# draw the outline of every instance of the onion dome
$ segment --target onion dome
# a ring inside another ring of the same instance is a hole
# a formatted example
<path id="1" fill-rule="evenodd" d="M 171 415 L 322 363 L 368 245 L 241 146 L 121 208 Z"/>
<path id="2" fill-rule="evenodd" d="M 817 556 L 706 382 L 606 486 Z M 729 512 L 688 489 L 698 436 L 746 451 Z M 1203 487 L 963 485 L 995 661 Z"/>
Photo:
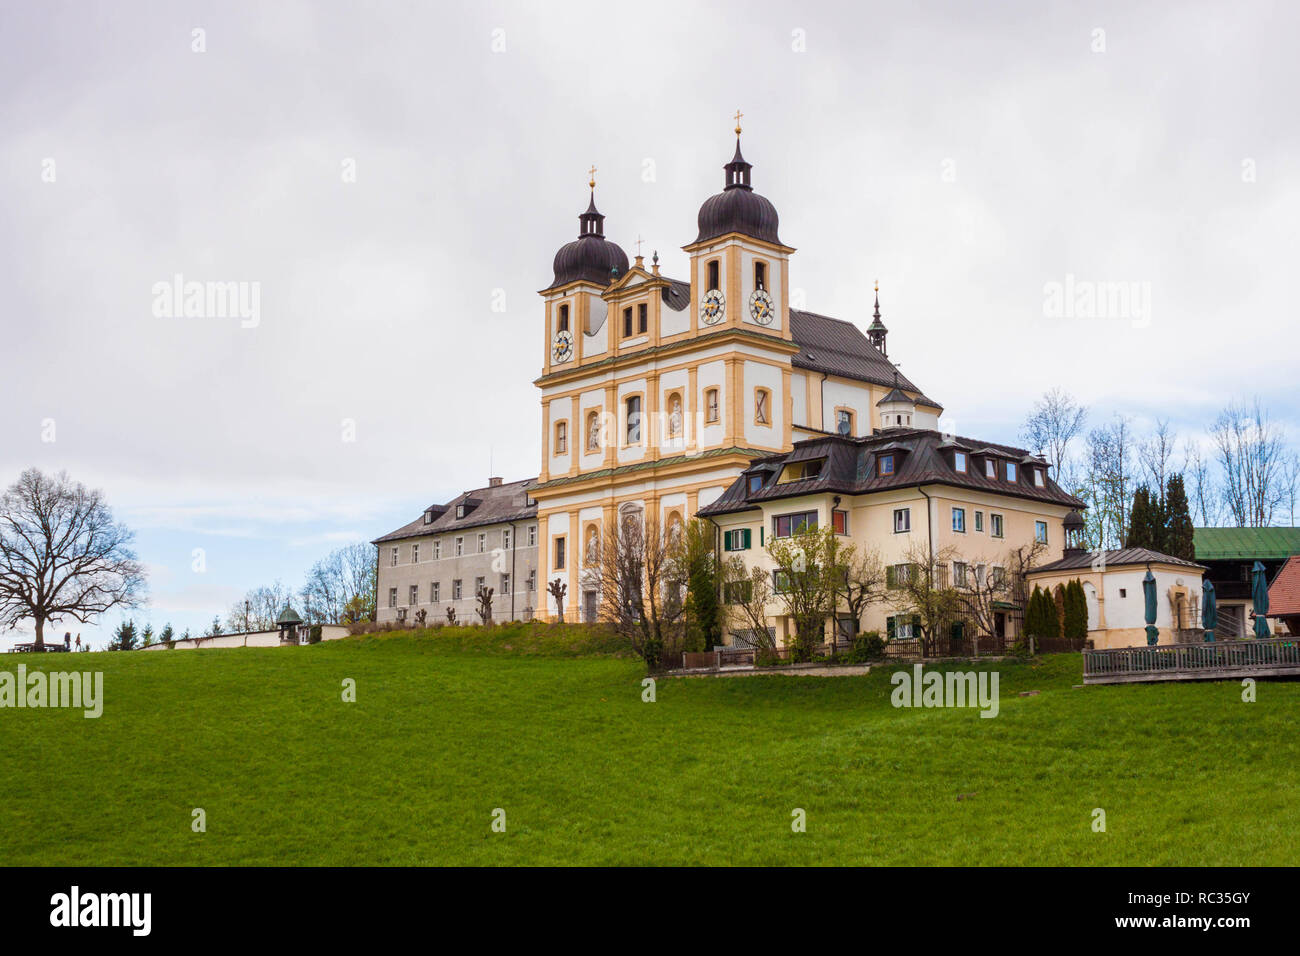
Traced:
<path id="1" fill-rule="evenodd" d="M 741 152 L 738 128 L 736 150 L 731 162 L 724 167 L 726 173 L 724 190 L 706 200 L 700 208 L 697 219 L 699 232 L 695 242 L 701 242 L 731 233 L 737 233 L 779 245 L 777 211 L 769 200 L 753 191 L 750 182 L 752 166 L 744 160 Z"/>
<path id="2" fill-rule="evenodd" d="M 580 215 L 580 233 L 577 239 L 560 247 L 553 260 L 554 279 L 551 289 L 580 279 L 605 287 L 628 270 L 628 259 L 625 253 L 617 244 L 605 239 L 603 232 L 604 217 L 594 206 L 594 183 L 588 210 Z"/>

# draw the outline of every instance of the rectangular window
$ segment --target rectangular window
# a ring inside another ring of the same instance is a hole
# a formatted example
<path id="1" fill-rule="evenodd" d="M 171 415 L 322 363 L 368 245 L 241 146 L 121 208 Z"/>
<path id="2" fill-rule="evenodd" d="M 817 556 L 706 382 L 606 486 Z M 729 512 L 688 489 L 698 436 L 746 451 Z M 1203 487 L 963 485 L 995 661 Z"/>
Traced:
<path id="1" fill-rule="evenodd" d="M 504 595 L 510 594 L 511 582 L 511 576 L 507 573 L 503 573 L 500 578 L 500 593 Z"/>
<path id="2" fill-rule="evenodd" d="M 433 542 L 433 558 L 436 560 L 441 558 L 441 539 L 435 539 Z"/>
<path id="3" fill-rule="evenodd" d="M 1006 477 L 1008 481 L 1017 481 L 1017 467 L 1015 463 L 1011 462 L 1006 462 Z"/>
<path id="4" fill-rule="evenodd" d="M 430 597 L 431 603 L 435 604 L 440 602 L 440 582 L 431 582 Z"/>
<path id="5" fill-rule="evenodd" d="M 566 304 L 562 304 L 559 309 L 558 331 L 567 331 L 569 328 L 569 306 Z"/>
<path id="6" fill-rule="evenodd" d="M 464 539 L 462 535 L 455 538 L 454 549 L 454 554 L 458 557 L 463 555 Z"/>
<path id="7" fill-rule="evenodd" d="M 477 534 L 478 553 L 482 554 L 486 552 L 486 533 L 481 533 Z"/>
<path id="8" fill-rule="evenodd" d="M 911 575 L 911 565 L 904 563 L 902 564 L 891 565 L 886 567 L 886 586 L 890 589 L 898 589 L 910 581 Z"/>
<path id="9" fill-rule="evenodd" d="M 418 585 L 411 585 L 409 588 L 408 601 L 408 605 L 413 606 L 418 605 Z"/>
<path id="10" fill-rule="evenodd" d="M 751 529 L 738 529 L 724 532 L 724 549 L 728 551 L 735 551 L 746 550 L 751 549 L 752 535 Z"/>
<path id="11" fill-rule="evenodd" d="M 626 399 L 626 445 L 639 444 L 641 436 L 641 396 L 631 396 Z"/>
<path id="12" fill-rule="evenodd" d="M 638 334 L 646 334 L 648 329 L 648 305 L 642 302 L 638 307 L 637 330 Z"/>
<path id="13" fill-rule="evenodd" d="M 954 453 L 954 466 L 956 471 L 964 474 L 967 470 L 967 453 L 958 451 Z"/>
<path id="14" fill-rule="evenodd" d="M 389 590 L 389 601 L 388 606 L 391 608 L 397 608 L 397 588 L 392 586 Z"/>
<path id="15" fill-rule="evenodd" d="M 751 475 L 748 479 L 748 489 L 750 494 L 755 494 L 761 490 L 764 482 L 764 479 L 762 475 Z"/>
<path id="16" fill-rule="evenodd" d="M 832 526 L 835 534 L 844 535 L 849 535 L 848 524 L 848 513 L 846 510 L 832 509 Z"/>
<path id="17" fill-rule="evenodd" d="M 502 544 L 503 550 L 510 550 L 511 544 L 512 529 L 507 528 L 502 530 Z"/>
<path id="18" fill-rule="evenodd" d="M 893 454 L 885 454 L 878 457 L 878 474 L 881 476 L 888 476 L 894 474 L 895 468 L 895 460 Z"/>
<path id="19" fill-rule="evenodd" d="M 462 581 L 458 579 L 453 580 L 452 598 L 454 601 L 458 601 L 462 599 Z"/>
<path id="20" fill-rule="evenodd" d="M 983 532 L 984 528 L 984 512 L 976 510 L 974 514 L 974 530 L 977 532 Z"/>
<path id="21" fill-rule="evenodd" d="M 963 588 L 968 586 L 969 574 L 969 565 L 963 562 L 958 561 L 953 563 L 953 582 L 955 587 Z"/>
<path id="22" fill-rule="evenodd" d="M 770 425 L 770 408 L 771 392 L 763 388 L 757 388 L 755 391 L 755 423 L 761 425 Z"/>
<path id="23" fill-rule="evenodd" d="M 754 266 L 755 288 L 759 290 L 766 290 L 766 263 L 761 262 L 755 262 Z"/>
<path id="24" fill-rule="evenodd" d="M 965 508 L 953 507 L 951 511 L 952 530 L 957 533 L 965 533 L 966 529 L 965 518 Z"/>
<path id="25" fill-rule="evenodd" d="M 752 580 L 740 580 L 726 583 L 724 589 L 724 602 L 731 605 L 747 603 L 752 599 Z"/>
<path id="26" fill-rule="evenodd" d="M 1035 540 L 1040 543 L 1048 544 L 1048 529 L 1047 522 L 1039 520 L 1035 522 Z"/>
<path id="27" fill-rule="evenodd" d="M 707 268 L 707 291 L 715 290 L 719 288 L 719 263 L 716 259 L 708 263 Z"/>
<path id="28" fill-rule="evenodd" d="M 996 478 L 996 462 L 991 459 L 985 459 L 985 473 L 986 477 L 992 479 Z"/>
<path id="29" fill-rule="evenodd" d="M 1003 516 L 999 514 L 994 513 L 990 515 L 990 533 L 993 538 L 1003 538 Z"/>
<path id="30" fill-rule="evenodd" d="M 1045 487 L 1045 472 L 1042 468 L 1032 469 L 1033 477 L 1035 486 L 1042 488 Z"/>
<path id="31" fill-rule="evenodd" d="M 475 585 L 474 596 L 477 596 L 485 587 L 485 577 L 481 576 L 475 577 Z"/>
<path id="32" fill-rule="evenodd" d="M 631 338 L 633 334 L 633 309 L 629 306 L 624 309 L 623 316 L 623 338 Z"/>
<path id="33" fill-rule="evenodd" d="M 420 545 L 416 543 L 412 545 L 412 564 L 419 564 Z"/>
<path id="34" fill-rule="evenodd" d="M 706 423 L 715 423 L 719 421 L 719 391 L 715 388 L 707 389 L 705 395 L 706 419 Z"/>
<path id="35" fill-rule="evenodd" d="M 529 525 L 527 532 L 527 536 L 528 546 L 532 547 L 536 546 L 536 526 Z"/>
<path id="36" fill-rule="evenodd" d="M 894 509 L 894 533 L 904 533 L 910 531 L 910 508 Z"/>
<path id="37" fill-rule="evenodd" d="M 396 567 L 398 564 L 398 550 L 399 550 L 397 546 L 393 546 L 391 549 L 391 566 Z"/>
<path id="38" fill-rule="evenodd" d="M 836 430 L 838 434 L 848 436 L 853 435 L 853 411 L 846 409 L 838 409 L 836 413 Z"/>
<path id="39" fill-rule="evenodd" d="M 887 631 L 889 640 L 910 640 L 916 638 L 915 620 L 914 616 L 906 616 L 900 615 L 887 618 Z"/>
<path id="40" fill-rule="evenodd" d="M 555 454 L 558 455 L 567 453 L 567 421 L 558 421 L 555 427 Z"/>
<path id="41" fill-rule="evenodd" d="M 994 566 L 992 572 L 991 586 L 996 590 L 1001 590 L 1005 588 L 1007 583 L 1006 571 L 1004 567 Z"/>
<path id="42" fill-rule="evenodd" d="M 784 571 L 778 570 L 772 571 L 773 581 L 773 588 L 776 593 L 785 593 L 789 591 L 790 584 L 788 575 Z"/>
<path id="43" fill-rule="evenodd" d="M 526 581 L 526 587 L 529 592 L 532 592 L 536 590 L 536 570 L 534 569 L 529 571 Z"/>
<path id="44" fill-rule="evenodd" d="M 801 512 L 773 517 L 773 524 L 774 538 L 786 538 L 805 530 L 816 530 L 818 526 L 818 517 L 816 511 Z"/>
<path id="45" fill-rule="evenodd" d="M 555 539 L 554 546 L 554 554 L 553 569 L 558 570 L 563 570 L 566 566 L 566 539 L 563 535 Z"/>

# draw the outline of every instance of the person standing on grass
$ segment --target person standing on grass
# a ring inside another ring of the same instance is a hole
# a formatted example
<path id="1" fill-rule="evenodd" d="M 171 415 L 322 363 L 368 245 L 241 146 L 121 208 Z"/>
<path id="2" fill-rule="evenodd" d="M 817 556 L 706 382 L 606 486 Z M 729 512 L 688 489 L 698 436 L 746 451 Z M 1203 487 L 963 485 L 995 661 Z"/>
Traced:
<path id="1" fill-rule="evenodd" d="M 72 637 L 70 632 L 65 632 L 65 650 L 70 652 L 72 644 Z"/>
<path id="2" fill-rule="evenodd" d="M 81 648 L 81 636 L 79 632 L 76 638 L 76 647 L 79 652 Z"/>

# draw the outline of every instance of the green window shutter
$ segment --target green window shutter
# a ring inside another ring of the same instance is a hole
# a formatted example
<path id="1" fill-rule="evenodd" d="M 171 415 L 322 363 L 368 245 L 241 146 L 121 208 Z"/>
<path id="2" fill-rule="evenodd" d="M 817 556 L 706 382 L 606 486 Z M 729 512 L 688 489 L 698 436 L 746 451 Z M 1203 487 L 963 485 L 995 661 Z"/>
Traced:
<path id="1" fill-rule="evenodd" d="M 915 637 L 920 637 L 921 633 L 921 619 L 920 615 L 913 615 L 912 619 L 913 635 Z"/>
<path id="2" fill-rule="evenodd" d="M 742 530 L 742 540 L 741 549 L 747 550 L 751 548 L 752 536 L 752 530 L 747 528 Z"/>
<path id="3" fill-rule="evenodd" d="M 760 546 L 764 546 L 764 537 L 765 529 L 762 527 L 760 527 Z"/>
<path id="4" fill-rule="evenodd" d="M 724 534 L 724 549 L 729 551 L 733 549 L 733 536 L 734 532 L 730 531 L 726 531 Z"/>
<path id="5" fill-rule="evenodd" d="M 887 618 L 887 639 L 893 640 L 895 636 L 896 624 L 896 619 L 893 615 Z"/>

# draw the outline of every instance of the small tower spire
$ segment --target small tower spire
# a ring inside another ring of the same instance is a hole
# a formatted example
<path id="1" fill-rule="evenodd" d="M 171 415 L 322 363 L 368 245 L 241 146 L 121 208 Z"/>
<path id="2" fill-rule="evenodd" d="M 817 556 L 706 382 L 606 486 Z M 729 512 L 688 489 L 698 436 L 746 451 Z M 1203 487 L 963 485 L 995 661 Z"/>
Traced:
<path id="1" fill-rule="evenodd" d="M 888 331 L 881 319 L 879 299 L 879 284 L 877 279 L 875 285 L 875 304 L 872 323 L 868 329 L 868 337 L 872 345 L 876 348 L 887 358 L 886 336 Z"/>

